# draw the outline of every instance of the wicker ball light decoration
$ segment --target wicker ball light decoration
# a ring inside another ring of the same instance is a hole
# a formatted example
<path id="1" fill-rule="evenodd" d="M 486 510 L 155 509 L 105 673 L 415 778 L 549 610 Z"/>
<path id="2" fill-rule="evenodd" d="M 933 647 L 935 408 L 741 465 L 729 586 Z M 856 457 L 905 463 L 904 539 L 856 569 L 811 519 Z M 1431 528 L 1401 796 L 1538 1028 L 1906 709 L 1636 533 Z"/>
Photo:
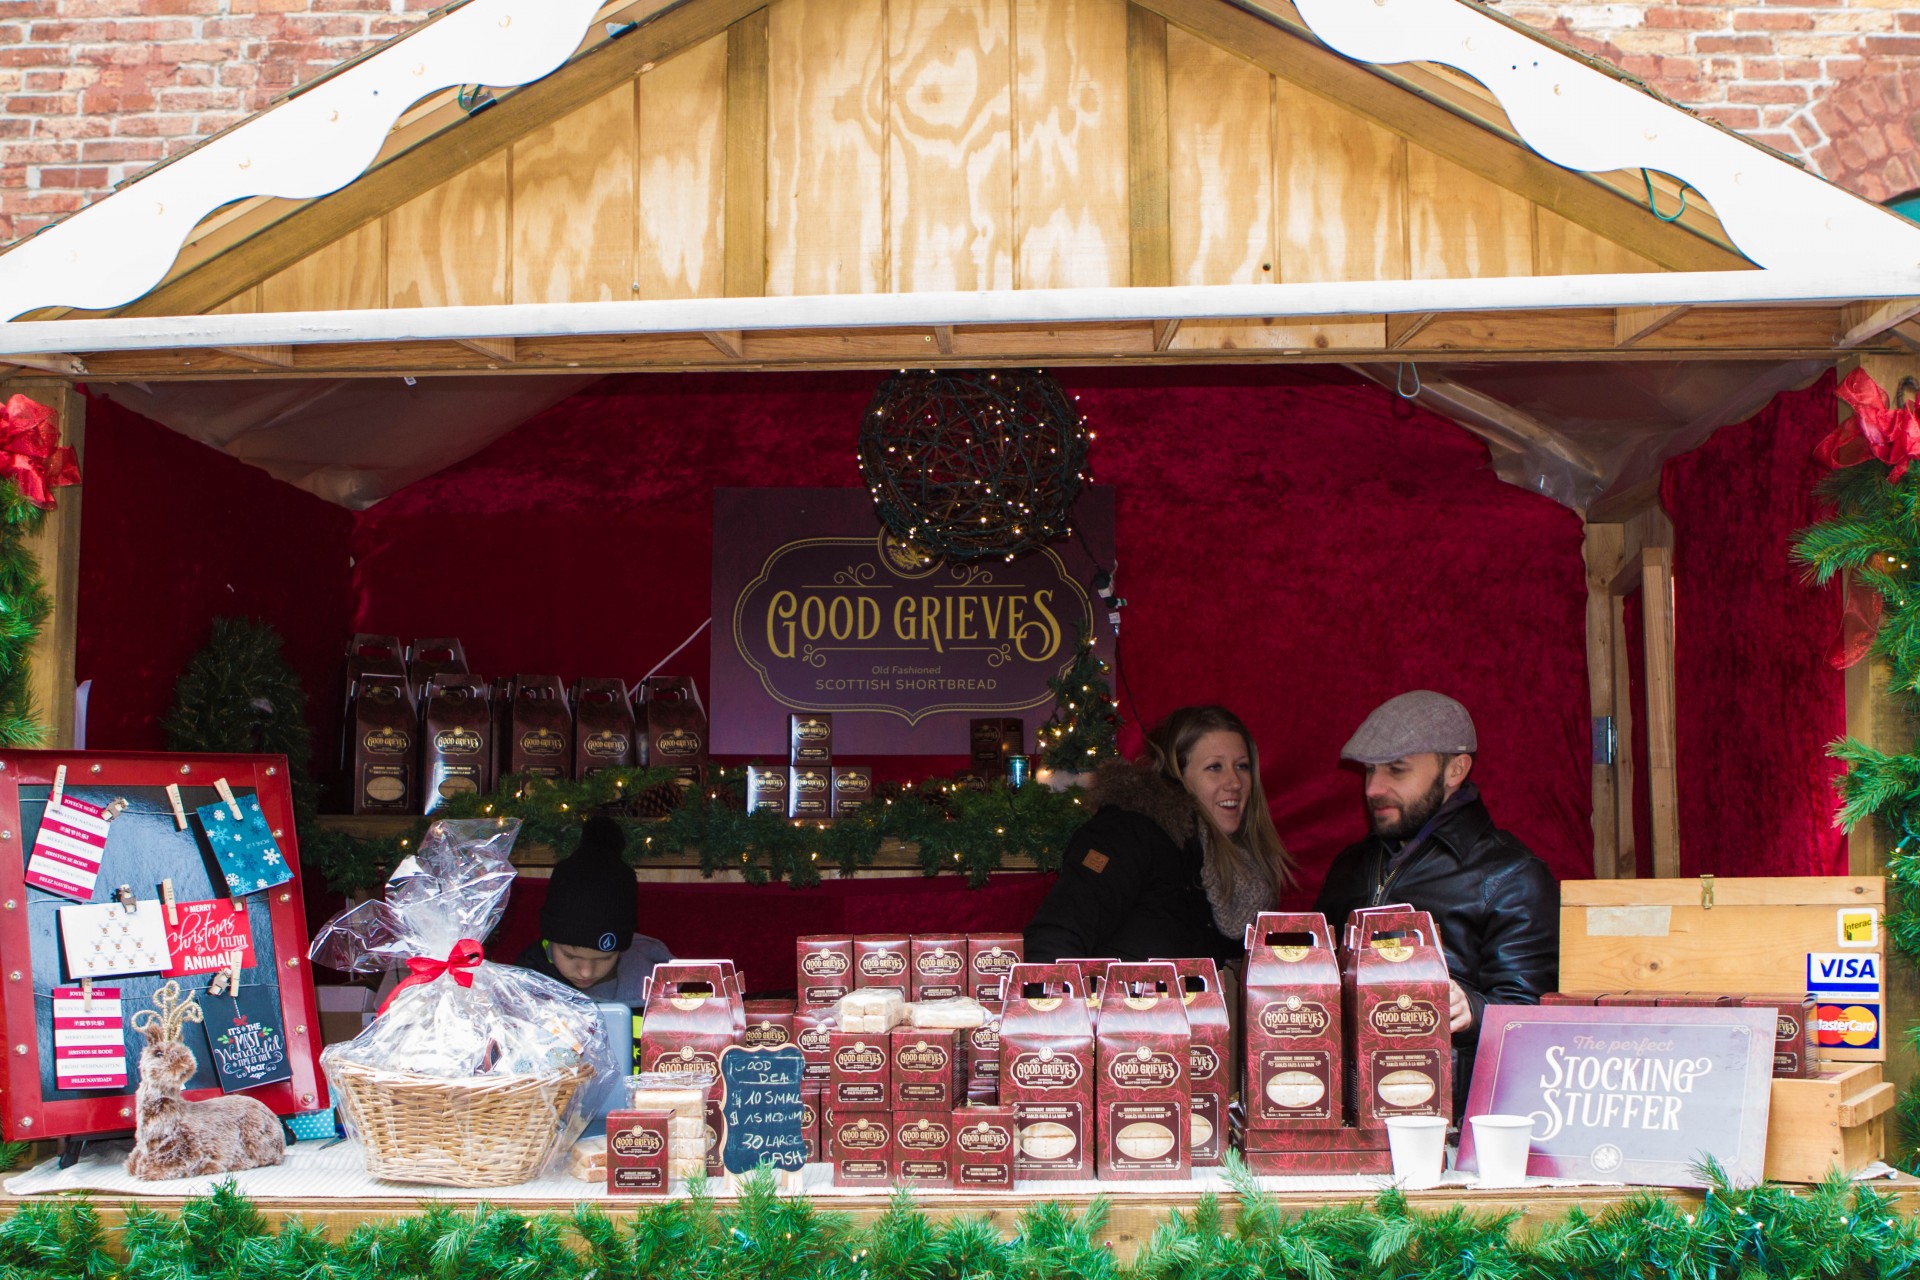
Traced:
<path id="1" fill-rule="evenodd" d="M 1070 510 L 1084 483 L 1090 432 L 1075 403 L 1050 375 L 1041 370 L 903 370 L 881 383 L 868 409 L 860 437 L 860 466 L 882 522 L 897 537 L 932 555 L 963 561 L 997 555 L 1009 560 L 1070 532 Z"/>

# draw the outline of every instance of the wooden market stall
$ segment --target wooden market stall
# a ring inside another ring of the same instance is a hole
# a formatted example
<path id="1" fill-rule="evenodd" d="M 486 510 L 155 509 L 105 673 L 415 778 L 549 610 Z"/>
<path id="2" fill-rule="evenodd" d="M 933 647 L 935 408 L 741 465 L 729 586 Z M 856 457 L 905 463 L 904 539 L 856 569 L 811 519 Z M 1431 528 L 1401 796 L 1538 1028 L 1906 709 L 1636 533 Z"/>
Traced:
<path id="1" fill-rule="evenodd" d="M 1826 370 L 1866 366 L 1886 388 L 1920 367 L 1920 230 L 1481 6 L 1450 0 L 773 0 L 469 0 L 0 256 L 0 386 L 55 404 L 70 442 L 83 444 L 88 387 L 342 506 L 362 509 L 459 460 L 603 374 L 734 375 L 979 365 L 1097 366 L 1116 379 L 1232 365 L 1391 388 L 1484 441 L 1498 475 L 1579 514 L 1584 548 L 1586 666 L 1593 734 L 1591 874 L 1598 880 L 1682 872 L 1673 604 L 1674 523 L 1660 501 L 1661 465 Z M 69 490 L 35 545 L 56 600 L 32 670 L 55 746 L 72 743 L 81 501 Z M 423 396 L 354 431 L 312 408 L 324 388 L 402 377 Z M 1847 729 L 1871 742 L 1902 730 L 1866 664 L 1847 674 Z M 427 406 L 437 384 L 488 386 L 491 407 Z M 1864 826 L 1848 848 L 1846 872 L 1875 875 L 1885 856 Z M 1912 993 L 1888 988 L 1891 1020 L 1904 1021 Z"/>

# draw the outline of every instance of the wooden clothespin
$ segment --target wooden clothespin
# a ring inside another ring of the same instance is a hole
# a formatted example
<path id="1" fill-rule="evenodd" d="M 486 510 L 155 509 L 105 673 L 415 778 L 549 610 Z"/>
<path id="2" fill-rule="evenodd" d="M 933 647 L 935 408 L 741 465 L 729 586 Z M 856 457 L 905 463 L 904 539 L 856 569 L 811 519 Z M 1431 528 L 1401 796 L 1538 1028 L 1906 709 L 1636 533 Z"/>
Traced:
<path id="1" fill-rule="evenodd" d="M 58 807 L 62 805 L 67 772 L 67 766 L 63 764 L 57 766 L 50 798 L 50 807 Z"/>
<path id="2" fill-rule="evenodd" d="M 232 963 L 228 971 L 228 981 L 227 986 L 228 994 L 237 998 L 240 987 L 241 959 L 243 952 L 235 951 L 232 955 Z"/>
<path id="3" fill-rule="evenodd" d="M 161 883 L 161 895 L 164 906 L 167 922 L 171 926 L 178 927 L 178 921 L 176 907 L 176 900 L 172 881 L 170 877 L 164 879 Z"/>
<path id="4" fill-rule="evenodd" d="M 130 885 L 122 884 L 117 887 L 114 894 L 115 901 L 119 902 L 126 914 L 137 914 L 137 901 Z"/>
<path id="5" fill-rule="evenodd" d="M 220 797 L 226 804 L 233 819 L 239 821 L 243 815 L 236 799 L 226 779 L 223 777 L 216 780 L 215 787 Z"/>
<path id="6" fill-rule="evenodd" d="M 224 994 L 228 980 L 228 971 L 223 969 L 215 973 L 209 984 L 207 991 L 209 997 Z"/>
<path id="7" fill-rule="evenodd" d="M 178 784 L 170 784 L 165 788 L 171 806 L 177 830 L 183 831 L 187 829 L 188 821 L 185 812 L 182 798 Z"/>
<path id="8" fill-rule="evenodd" d="M 102 820 L 110 823 L 129 807 L 129 801 L 123 797 L 117 797 L 106 805 L 102 814 Z"/>
<path id="9" fill-rule="evenodd" d="M 82 976 L 81 981 L 82 1003 L 82 1010 L 84 1014 L 92 1014 L 93 980 L 90 976 Z"/>

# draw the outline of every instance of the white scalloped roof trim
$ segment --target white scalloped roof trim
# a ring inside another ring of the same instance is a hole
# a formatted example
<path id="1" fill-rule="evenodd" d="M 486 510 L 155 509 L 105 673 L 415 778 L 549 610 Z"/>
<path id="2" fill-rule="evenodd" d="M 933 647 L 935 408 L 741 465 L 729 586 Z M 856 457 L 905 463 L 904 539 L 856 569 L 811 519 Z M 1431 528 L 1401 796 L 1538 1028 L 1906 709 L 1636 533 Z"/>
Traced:
<path id="1" fill-rule="evenodd" d="M 400 114 L 425 96 L 462 85 L 516 86 L 536 80 L 563 66 L 580 45 L 602 0 L 472 0 L 471 3 L 87 208 L 0 256 L 0 317 L 10 318 L 47 306 L 108 309 L 137 299 L 162 281 L 188 237 L 206 215 L 231 202 L 257 196 L 311 199 L 348 185 L 368 169 Z"/>
<path id="2" fill-rule="evenodd" d="M 1876 261 L 1904 274 L 1920 266 L 1920 227 L 1504 24 L 1463 0 L 1293 0 L 1299 12 L 1318 37 L 1349 59 L 1383 65 L 1415 61 L 1447 64 L 1475 78 L 1493 93 L 1528 146 L 1555 164 L 1575 171 L 1658 170 L 1683 180 L 1708 200 L 1733 244 L 1763 269 L 1806 268 L 1821 263 L 1856 265 Z"/>

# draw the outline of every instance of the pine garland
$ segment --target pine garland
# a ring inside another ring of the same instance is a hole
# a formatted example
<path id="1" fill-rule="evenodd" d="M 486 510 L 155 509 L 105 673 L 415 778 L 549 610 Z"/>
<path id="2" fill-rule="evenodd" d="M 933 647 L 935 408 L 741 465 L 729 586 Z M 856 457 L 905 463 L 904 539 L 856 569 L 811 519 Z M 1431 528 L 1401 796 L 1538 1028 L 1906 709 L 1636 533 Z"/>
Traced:
<path id="1" fill-rule="evenodd" d="M 1415 1280 L 1731 1280 L 1748 1277 L 1888 1278 L 1920 1274 L 1920 1222 L 1898 1213 L 1891 1198 L 1838 1177 L 1811 1189 L 1731 1188 L 1719 1177 L 1696 1208 L 1646 1192 L 1595 1216 L 1576 1208 L 1557 1221 L 1523 1231 L 1515 1213 L 1480 1213 L 1461 1203 L 1436 1212 L 1415 1210 L 1401 1194 L 1293 1214 L 1233 1164 L 1228 1169 L 1234 1192 L 1169 1216 L 1124 1266 L 1101 1240 L 1110 1205 L 1097 1199 L 1081 1214 L 1044 1199 L 1025 1206 L 1009 1239 L 982 1216 L 930 1220 L 903 1190 L 868 1224 L 774 1192 L 771 1178 L 750 1179 L 738 1201 L 724 1205 L 708 1197 L 528 1215 L 486 1205 L 463 1211 L 428 1203 L 406 1218 L 361 1224 L 338 1243 L 295 1219 L 275 1228 L 229 1183 L 171 1214 L 135 1207 L 115 1233 L 85 1201 L 53 1200 L 24 1206 L 0 1224 L 0 1280 L 563 1280 L 1254 1280 L 1347 1280 L 1352 1277 Z"/>
<path id="2" fill-rule="evenodd" d="M 1884 613 L 1870 650 L 1889 663 L 1889 690 L 1911 713 L 1920 713 L 1920 471 L 1910 469 L 1898 483 L 1890 483 L 1888 465 L 1872 460 L 1834 470 L 1821 481 L 1816 494 L 1832 505 L 1831 515 L 1797 535 L 1791 553 L 1813 583 L 1823 585 L 1844 573 L 1880 595 Z M 1850 831 L 1862 821 L 1879 821 L 1895 840 L 1885 873 L 1888 901 L 1883 924 L 1893 950 L 1909 964 L 1920 963 L 1920 743 L 1905 754 L 1888 754 L 1849 737 L 1832 742 L 1827 753 L 1847 767 L 1836 783 L 1841 799 L 1836 821 Z M 1897 1107 L 1896 1141 L 1892 1161 L 1911 1173 L 1920 1173 L 1920 1090 L 1909 1090 Z M 1909 1026 L 1903 1033 L 1909 1042 L 1920 1046 L 1920 1026 Z"/>
<path id="3" fill-rule="evenodd" d="M 1029 785 L 1014 791 L 998 781 L 981 789 L 962 781 L 929 782 L 911 790 L 882 787 L 865 810 L 830 823 L 800 822 L 745 809 L 745 769 L 716 769 L 710 786 L 682 795 L 669 769 L 610 769 L 573 783 L 510 775 L 492 796 L 457 796 L 441 806 L 434 818 L 517 818 L 521 821 L 520 842 L 546 844 L 560 857 L 575 849 L 585 817 L 598 812 L 614 816 L 627 830 L 630 861 L 697 849 L 703 874 L 736 871 L 751 885 L 783 881 L 797 887 L 816 885 L 828 869 L 850 874 L 872 865 L 883 840 L 917 845 L 919 863 L 926 875 L 964 873 L 974 888 L 1015 858 L 1036 869 L 1057 870 L 1069 836 L 1088 816 L 1081 793 Z M 341 892 L 373 890 L 420 839 L 432 819 L 422 818 L 396 839 L 372 840 L 326 831 L 303 836 L 303 862 Z"/>
<path id="4" fill-rule="evenodd" d="M 28 653 L 41 632 L 52 606 L 36 561 L 24 541 L 39 529 L 47 513 L 27 500 L 11 480 L 0 482 L 0 748 L 35 747 L 45 742 L 45 725 L 33 709 L 28 682 Z"/>

